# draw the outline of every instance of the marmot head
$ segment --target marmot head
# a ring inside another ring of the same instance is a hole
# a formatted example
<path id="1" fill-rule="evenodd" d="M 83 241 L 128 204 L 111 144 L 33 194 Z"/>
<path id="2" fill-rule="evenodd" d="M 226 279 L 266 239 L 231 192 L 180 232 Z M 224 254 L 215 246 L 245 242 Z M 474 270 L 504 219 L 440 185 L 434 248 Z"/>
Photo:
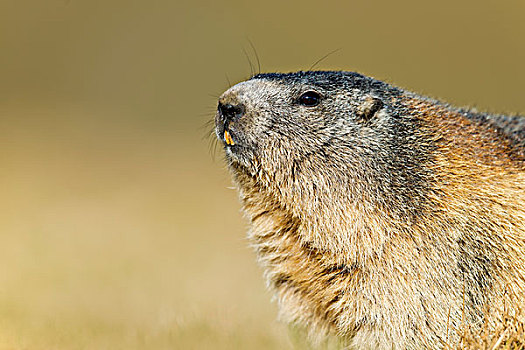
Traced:
<path id="1" fill-rule="evenodd" d="M 331 216 L 338 220 L 348 220 L 344 213 L 356 207 L 375 212 L 414 207 L 413 203 L 409 205 L 405 201 L 417 201 L 419 195 L 411 191 L 426 172 L 421 170 L 428 155 L 417 142 L 417 118 L 402 115 L 398 100 L 404 92 L 385 83 L 352 72 L 333 72 L 312 71 L 284 74 L 261 74 L 230 88 L 220 97 L 215 121 L 217 137 L 224 143 L 227 160 L 241 190 L 246 183 L 242 178 L 250 177 L 250 181 L 273 195 L 284 207 L 292 210 L 293 214 L 303 219 L 325 217 L 328 225 Z M 398 217 L 407 217 L 405 212 Z"/>
<path id="2" fill-rule="evenodd" d="M 220 97 L 216 119 L 216 135 L 224 142 L 227 156 L 231 162 L 236 162 L 254 175 L 259 171 L 270 171 L 271 177 L 276 176 L 275 170 L 284 170 L 284 165 L 301 162 L 306 158 L 317 159 L 326 161 L 327 154 L 334 150 L 338 152 L 350 152 L 359 147 L 363 138 L 370 137 L 377 139 L 377 135 L 368 135 L 376 128 L 381 128 L 381 124 L 387 122 L 386 114 L 381 118 L 377 116 L 388 108 L 385 102 L 400 92 L 385 84 L 355 73 L 341 72 L 321 72 L 317 71 L 285 74 L 262 74 L 232 87 Z M 281 174 L 292 177 L 297 174 Z"/>
<path id="3" fill-rule="evenodd" d="M 342 170 L 377 167 L 392 161 L 385 152 L 398 151 L 409 142 L 399 138 L 409 136 L 411 119 L 400 115 L 400 105 L 392 106 L 404 92 L 385 83 L 351 72 L 310 71 L 285 74 L 260 74 L 229 89 L 220 97 L 215 121 L 217 137 L 223 141 L 228 161 L 255 176 L 261 173 L 273 181 L 285 181 L 292 180 L 306 170 L 309 177 L 320 170 L 335 175 Z M 344 178 L 351 178 L 352 171 L 345 173 Z M 318 164 L 321 168 L 311 167 Z"/>

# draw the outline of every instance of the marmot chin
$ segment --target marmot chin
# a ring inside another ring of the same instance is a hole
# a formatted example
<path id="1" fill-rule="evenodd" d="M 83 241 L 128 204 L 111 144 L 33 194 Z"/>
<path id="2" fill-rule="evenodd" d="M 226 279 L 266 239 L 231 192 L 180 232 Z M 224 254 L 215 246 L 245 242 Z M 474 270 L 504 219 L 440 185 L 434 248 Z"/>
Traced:
<path id="1" fill-rule="evenodd" d="M 248 235 L 266 272 L 267 284 L 276 294 L 281 314 L 286 320 L 304 325 L 313 335 L 335 334 L 357 349 L 405 349 L 438 348 L 457 343 L 464 328 L 497 328 L 503 308 L 514 316 L 518 306 L 525 307 L 525 118 L 518 116 L 496 116 L 453 107 L 353 72 L 308 71 L 285 74 L 259 74 L 230 88 L 220 98 L 215 119 L 217 136 L 224 144 L 227 162 L 239 191 L 244 211 L 251 225 Z"/>

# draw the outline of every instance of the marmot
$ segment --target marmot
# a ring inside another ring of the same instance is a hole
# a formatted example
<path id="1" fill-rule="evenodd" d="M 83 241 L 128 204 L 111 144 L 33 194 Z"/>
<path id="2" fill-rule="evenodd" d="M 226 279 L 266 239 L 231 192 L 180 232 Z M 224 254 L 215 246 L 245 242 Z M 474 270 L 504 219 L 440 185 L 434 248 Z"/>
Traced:
<path id="1" fill-rule="evenodd" d="M 215 121 L 217 137 L 224 143 L 227 162 L 239 191 L 244 211 L 251 225 L 248 235 L 266 272 L 267 283 L 276 295 L 281 313 L 287 321 L 302 323 L 314 335 L 334 334 L 346 340 L 352 349 L 406 349 L 439 348 L 457 343 L 464 328 L 493 328 L 501 324 L 501 312 L 516 316 L 518 308 L 525 306 L 525 117 L 492 115 L 454 107 L 353 72 L 331 71 L 302 71 L 288 74 L 275 73 L 259 74 L 230 88 L 220 97 Z"/>

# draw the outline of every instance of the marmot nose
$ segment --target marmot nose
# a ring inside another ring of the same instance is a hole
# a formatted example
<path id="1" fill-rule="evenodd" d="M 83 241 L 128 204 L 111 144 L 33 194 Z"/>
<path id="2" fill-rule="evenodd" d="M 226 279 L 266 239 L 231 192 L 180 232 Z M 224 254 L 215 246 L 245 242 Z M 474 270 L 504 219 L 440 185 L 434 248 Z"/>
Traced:
<path id="1" fill-rule="evenodd" d="M 219 103 L 218 108 L 220 114 L 224 117 L 225 121 L 235 121 L 239 119 L 244 114 L 245 110 L 244 106 L 241 104 L 234 105 L 230 104 L 225 104 Z"/>

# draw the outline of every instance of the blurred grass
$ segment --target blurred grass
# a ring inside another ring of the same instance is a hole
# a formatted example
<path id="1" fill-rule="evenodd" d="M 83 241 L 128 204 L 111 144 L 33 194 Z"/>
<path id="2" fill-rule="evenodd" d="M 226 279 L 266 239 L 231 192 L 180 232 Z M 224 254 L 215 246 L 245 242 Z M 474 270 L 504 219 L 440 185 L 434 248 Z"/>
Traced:
<path id="1" fill-rule="evenodd" d="M 306 69 L 331 50 L 342 49 L 322 62 L 318 68 L 355 70 L 462 105 L 471 104 L 498 112 L 524 112 L 525 50 L 524 2 L 520 1 L 443 1 L 429 6 L 416 0 L 364 2 L 282 2 L 271 0 L 261 3 L 199 1 L 47 0 L 37 1 L 0 0 L 0 192 L 0 349 L 274 349 L 309 348 L 303 335 L 275 321 L 277 312 L 247 242 L 239 205 L 219 151 L 214 156 L 202 126 L 213 117 L 216 97 L 231 83 L 245 78 L 251 73 L 242 49 L 249 49 L 248 39 L 254 43 L 265 71 Z"/>
<path id="2" fill-rule="evenodd" d="M 49 116 L 40 109 L 37 116 L 30 111 L 7 111 L 9 130 L 1 133 L 3 202 L 0 206 L 0 316 L 0 348 L 149 348 L 163 348 L 183 343 L 200 348 L 230 348 L 238 343 L 253 349 L 258 344 L 274 343 L 276 348 L 285 346 L 287 337 L 274 324 L 275 309 L 268 307 L 269 296 L 264 291 L 261 274 L 245 241 L 235 192 L 229 189 L 229 181 L 221 163 L 212 161 L 205 142 L 195 143 L 191 137 L 179 135 L 174 142 L 170 136 L 144 135 L 144 129 L 128 127 L 117 132 L 99 133 L 89 127 L 67 121 L 69 112 L 53 111 L 53 117 L 64 114 L 64 119 L 44 126 L 36 121 Z M 266 326 L 258 330 L 259 321 Z"/>

